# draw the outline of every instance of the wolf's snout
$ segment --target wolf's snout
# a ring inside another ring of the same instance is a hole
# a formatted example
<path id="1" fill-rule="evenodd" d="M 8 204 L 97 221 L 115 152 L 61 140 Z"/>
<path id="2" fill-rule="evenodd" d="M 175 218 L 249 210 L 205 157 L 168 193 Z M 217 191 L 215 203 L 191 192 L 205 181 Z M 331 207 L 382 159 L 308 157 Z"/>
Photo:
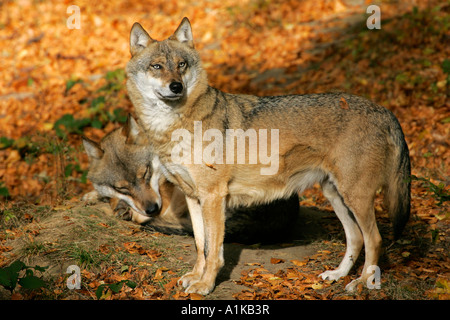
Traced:
<path id="1" fill-rule="evenodd" d="M 169 86 L 170 90 L 175 94 L 180 94 L 183 90 L 183 84 L 180 82 L 172 82 Z"/>
<path id="2" fill-rule="evenodd" d="M 147 205 L 145 211 L 147 215 L 152 216 L 156 215 L 159 211 L 159 208 L 157 204 L 156 203 L 152 203 L 152 204 Z"/>

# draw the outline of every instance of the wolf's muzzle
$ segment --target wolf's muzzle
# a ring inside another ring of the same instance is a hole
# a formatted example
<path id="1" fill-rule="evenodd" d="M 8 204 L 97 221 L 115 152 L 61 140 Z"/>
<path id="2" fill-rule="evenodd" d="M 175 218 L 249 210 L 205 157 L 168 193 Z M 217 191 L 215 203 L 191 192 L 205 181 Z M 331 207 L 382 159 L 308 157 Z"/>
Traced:
<path id="1" fill-rule="evenodd" d="M 180 82 L 172 82 L 171 84 L 170 82 L 169 89 L 175 94 L 180 94 L 183 90 L 183 84 Z"/>
<path id="2" fill-rule="evenodd" d="M 157 203 L 151 203 L 146 205 L 145 210 L 146 215 L 150 216 L 154 216 L 158 214 L 160 209 Z"/>

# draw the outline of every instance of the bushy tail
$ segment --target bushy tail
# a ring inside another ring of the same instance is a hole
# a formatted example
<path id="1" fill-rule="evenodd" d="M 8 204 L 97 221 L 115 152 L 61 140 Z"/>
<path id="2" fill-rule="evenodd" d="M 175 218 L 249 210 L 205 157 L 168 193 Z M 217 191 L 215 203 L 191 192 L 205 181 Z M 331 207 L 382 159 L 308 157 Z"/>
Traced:
<path id="1" fill-rule="evenodd" d="M 389 211 L 389 215 L 393 225 L 395 239 L 399 238 L 405 226 L 409 219 L 410 214 L 411 192 L 411 170 L 409 152 L 403 133 L 400 128 L 396 128 L 393 138 L 395 142 L 396 149 L 394 154 L 391 173 L 385 186 L 384 197 L 385 204 Z"/>

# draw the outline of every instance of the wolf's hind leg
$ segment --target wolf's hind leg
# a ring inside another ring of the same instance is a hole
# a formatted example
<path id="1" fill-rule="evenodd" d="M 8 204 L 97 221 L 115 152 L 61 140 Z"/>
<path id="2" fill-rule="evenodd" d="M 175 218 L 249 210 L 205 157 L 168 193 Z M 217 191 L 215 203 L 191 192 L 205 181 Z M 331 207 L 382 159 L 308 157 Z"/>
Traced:
<path id="1" fill-rule="evenodd" d="M 345 287 L 346 291 L 354 291 L 356 287 L 359 283 L 367 284 L 369 278 L 372 274 L 373 268 L 377 266 L 382 246 L 382 241 L 380 233 L 379 233 L 375 217 L 373 198 L 360 196 L 361 197 L 355 197 L 350 205 L 362 233 L 364 241 L 365 253 L 365 262 L 361 277 L 354 280 Z"/>
<path id="2" fill-rule="evenodd" d="M 333 183 L 327 180 L 322 185 L 323 193 L 330 202 L 335 212 L 342 224 L 345 232 L 347 249 L 346 250 L 345 255 L 338 268 L 334 270 L 329 270 L 319 275 L 325 280 L 337 280 L 342 277 L 346 276 L 354 264 L 360 252 L 363 245 L 363 237 L 358 225 L 349 209 L 344 203 L 342 198 Z"/>

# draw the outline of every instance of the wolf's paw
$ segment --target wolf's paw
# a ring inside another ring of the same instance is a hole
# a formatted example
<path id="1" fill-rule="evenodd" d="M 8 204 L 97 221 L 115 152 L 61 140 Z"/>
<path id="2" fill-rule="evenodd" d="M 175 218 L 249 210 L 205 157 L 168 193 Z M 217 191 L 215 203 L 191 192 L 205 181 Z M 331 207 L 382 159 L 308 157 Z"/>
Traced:
<path id="1" fill-rule="evenodd" d="M 197 282 L 200 280 L 201 276 L 201 275 L 198 274 L 193 272 L 189 272 L 183 276 L 178 280 L 178 284 L 183 286 L 183 288 L 187 288 L 188 287 L 195 282 Z"/>
<path id="2" fill-rule="evenodd" d="M 207 282 L 203 281 L 199 280 L 201 281 L 194 282 L 184 291 L 187 293 L 195 293 L 203 295 L 206 295 L 213 291 L 214 287 L 214 284 L 211 284 Z"/>
<path id="3" fill-rule="evenodd" d="M 324 272 L 319 275 L 323 280 L 330 280 L 335 281 L 347 275 L 348 274 L 344 274 L 341 270 L 337 269 L 335 270 L 329 270 Z"/>
<path id="4" fill-rule="evenodd" d="M 365 282 L 363 280 L 361 277 L 352 281 L 348 284 L 346 285 L 345 290 L 348 292 L 355 292 L 358 285 Z"/>
<path id="5" fill-rule="evenodd" d="M 124 201 L 120 201 L 117 205 L 114 210 L 114 214 L 115 213 L 117 218 L 122 219 L 120 220 L 131 221 L 132 219 L 132 214 L 131 209 Z"/>
<path id="6" fill-rule="evenodd" d="M 83 195 L 81 200 L 86 203 L 91 204 L 96 203 L 98 200 L 98 194 L 96 190 L 89 192 Z"/>

